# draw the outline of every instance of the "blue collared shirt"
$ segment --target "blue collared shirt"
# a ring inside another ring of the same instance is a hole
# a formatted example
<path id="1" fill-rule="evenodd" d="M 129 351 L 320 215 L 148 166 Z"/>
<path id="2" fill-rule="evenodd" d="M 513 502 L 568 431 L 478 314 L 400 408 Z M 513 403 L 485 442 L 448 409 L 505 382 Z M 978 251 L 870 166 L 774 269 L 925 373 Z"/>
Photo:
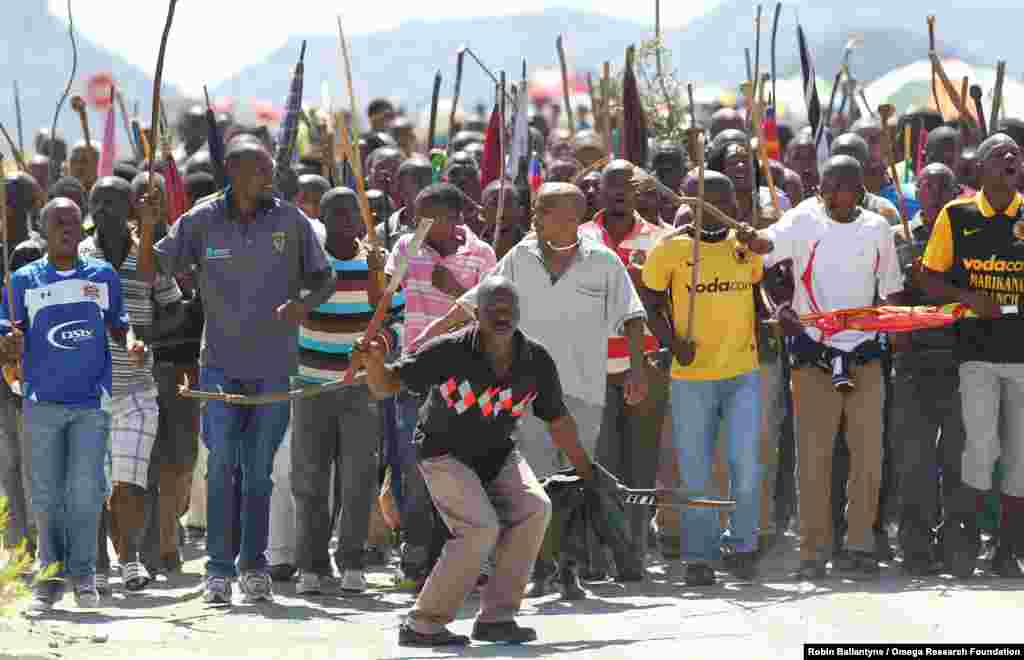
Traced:
<path id="1" fill-rule="evenodd" d="M 255 380 L 292 376 L 297 370 L 298 327 L 275 318 L 276 309 L 289 300 L 299 300 L 301 290 L 314 288 L 311 279 L 314 274 L 330 270 L 327 257 L 307 216 L 294 205 L 276 198 L 264 205 L 253 223 L 239 223 L 230 187 L 203 200 L 173 225 L 166 236 L 154 246 L 162 270 L 169 275 L 182 272 L 193 266 L 197 267 L 206 320 L 200 357 L 200 365 L 223 370 L 230 379 Z"/>

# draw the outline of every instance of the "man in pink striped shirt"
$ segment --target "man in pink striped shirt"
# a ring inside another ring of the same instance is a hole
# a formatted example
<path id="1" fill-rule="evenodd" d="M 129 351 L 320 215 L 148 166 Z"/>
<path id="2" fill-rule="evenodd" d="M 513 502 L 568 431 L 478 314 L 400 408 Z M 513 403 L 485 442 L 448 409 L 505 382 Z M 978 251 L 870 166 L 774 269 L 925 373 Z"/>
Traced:
<path id="1" fill-rule="evenodd" d="M 458 297 L 477 285 L 497 264 L 492 247 L 475 235 L 461 220 L 466 198 L 453 184 L 442 183 L 428 186 L 415 198 L 415 219 L 432 218 L 434 222 L 418 254 L 409 254 L 412 233 L 398 238 L 384 270 L 389 280 L 395 272 L 400 259 L 408 259 L 408 266 L 401 283 L 405 293 L 405 325 L 403 333 L 403 347 L 407 353 L 411 343 L 431 321 L 444 317 Z M 423 478 L 418 470 L 413 435 L 421 399 L 414 394 L 403 391 L 396 400 L 398 442 L 403 481 L 402 540 L 402 569 L 407 579 L 422 581 L 429 573 L 427 549 L 431 542 L 433 517 L 429 498 Z"/>

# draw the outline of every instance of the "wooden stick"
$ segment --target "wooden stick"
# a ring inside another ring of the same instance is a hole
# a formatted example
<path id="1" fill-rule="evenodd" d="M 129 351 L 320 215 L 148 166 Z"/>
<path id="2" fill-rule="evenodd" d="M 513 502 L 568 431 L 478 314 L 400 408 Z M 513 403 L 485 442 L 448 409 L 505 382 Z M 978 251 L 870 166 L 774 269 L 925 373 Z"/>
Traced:
<path id="1" fill-rule="evenodd" d="M 91 146 L 91 138 L 86 104 L 84 99 L 78 95 L 74 95 L 71 100 L 71 108 L 78 115 L 86 146 Z"/>
<path id="2" fill-rule="evenodd" d="M 336 116 L 335 122 L 338 126 L 337 130 L 341 137 L 344 154 L 352 168 L 360 211 L 367 233 L 367 239 L 373 248 L 379 247 L 373 216 L 366 192 L 365 184 L 363 179 L 358 148 L 353 145 L 349 134 L 348 127 L 344 125 L 343 115 L 339 112 Z M 383 278 L 383 273 L 375 273 L 374 275 Z"/>
<path id="3" fill-rule="evenodd" d="M 749 102 L 748 117 L 750 128 L 747 134 L 747 162 L 749 175 L 751 179 L 751 223 L 755 228 L 759 228 L 761 224 L 760 217 L 760 191 L 757 182 L 757 174 L 754 162 L 754 152 L 753 139 L 761 133 L 757 124 L 759 120 L 757 116 L 758 110 L 758 101 L 756 95 L 756 85 L 749 81 L 741 86 L 744 94 L 748 96 Z"/>
<path id="4" fill-rule="evenodd" d="M 929 39 L 929 53 L 936 53 L 935 23 L 936 19 L 934 15 L 928 15 L 927 20 Z M 937 91 L 936 76 L 936 68 L 933 60 L 932 62 L 931 69 L 931 85 L 933 97 L 936 107 L 936 111 L 941 114 L 941 106 Z"/>
<path id="5" fill-rule="evenodd" d="M 894 149 L 888 124 L 895 111 L 895 107 L 889 103 L 878 106 L 878 114 L 881 119 L 883 154 L 890 167 L 890 173 L 895 185 L 900 206 L 900 218 L 905 237 L 908 242 L 912 241 L 912 235 L 910 231 L 907 215 L 906 201 L 903 195 L 902 185 L 897 172 L 894 157 Z"/>
<path id="6" fill-rule="evenodd" d="M 778 192 L 771 171 L 768 155 L 767 148 L 764 142 L 763 127 L 762 129 L 763 98 L 764 86 L 762 83 L 760 94 L 762 98 L 755 101 L 754 123 L 756 136 L 758 141 L 758 159 L 762 172 L 768 185 L 772 201 L 775 219 L 781 218 L 781 205 Z M 758 203 L 759 201 L 759 190 L 758 192 Z"/>
<path id="7" fill-rule="evenodd" d="M 366 381 L 366 371 L 361 371 L 348 382 L 340 379 L 326 383 L 271 394 L 257 395 L 248 395 L 227 393 L 222 390 L 215 392 L 209 392 L 191 389 L 191 385 L 186 373 L 184 384 L 179 386 L 178 395 L 183 398 L 205 401 L 219 401 L 233 405 L 250 406 L 258 406 L 274 404 L 299 399 L 311 398 L 326 393 L 357 385 L 363 385 Z"/>
<path id="8" fill-rule="evenodd" d="M 122 117 L 124 128 L 128 137 L 128 142 L 131 147 L 136 159 L 141 160 L 142 156 L 140 149 L 142 148 L 137 143 L 131 127 L 131 122 L 124 100 L 123 96 L 119 88 L 114 92 Z"/>
<path id="9" fill-rule="evenodd" d="M 500 122 L 498 138 L 499 158 L 499 194 L 498 205 L 495 222 L 494 237 L 494 247 L 497 248 L 500 235 L 503 228 L 503 219 L 505 200 L 505 183 L 506 175 L 505 152 L 505 124 L 507 107 L 506 106 L 506 73 L 502 69 L 499 74 L 498 91 L 500 114 Z"/>
<path id="10" fill-rule="evenodd" d="M 18 139 L 18 150 L 23 153 L 25 149 L 24 144 L 23 121 L 20 97 L 20 91 L 18 81 L 14 79 L 13 84 L 13 89 L 16 118 L 16 127 Z"/>
<path id="11" fill-rule="evenodd" d="M 961 117 L 973 128 L 974 124 L 973 119 L 967 110 L 963 100 L 958 92 L 948 77 L 940 60 L 934 50 L 930 55 L 933 64 L 945 91 L 950 98 Z"/>
<path id="12" fill-rule="evenodd" d="M 456 117 L 461 85 L 463 70 L 464 58 L 467 48 L 462 46 L 457 53 L 456 74 L 454 84 L 454 90 L 449 118 L 448 139 L 447 151 L 451 154 L 451 146 L 454 136 Z"/>
<path id="13" fill-rule="evenodd" d="M 371 209 L 366 192 L 363 176 L 361 158 L 358 148 L 353 142 L 349 134 L 349 127 L 344 125 L 343 117 L 335 121 L 342 138 L 343 146 L 346 151 L 355 181 L 360 210 L 367 232 L 367 238 L 371 246 L 375 249 L 380 247 Z M 340 16 L 337 20 L 342 54 L 350 103 L 350 111 L 353 123 L 355 123 L 357 108 L 354 92 L 350 58 Z M 384 272 L 376 272 L 371 275 L 377 279 L 377 285 L 383 289 Z"/>
<path id="14" fill-rule="evenodd" d="M 687 204 L 695 207 L 699 205 L 707 212 L 711 214 L 718 221 L 732 229 L 740 229 L 743 224 L 732 218 L 710 203 L 697 197 L 680 195 L 663 184 L 657 178 L 653 178 L 654 184 L 660 193 L 671 199 L 677 205 Z"/>
<path id="15" fill-rule="evenodd" d="M 339 37 L 345 70 L 348 91 L 350 102 L 350 113 L 353 130 L 357 124 L 357 106 L 353 88 L 353 81 L 351 67 L 351 62 L 346 39 L 343 30 L 340 14 L 337 18 Z M 353 164 L 353 171 L 356 172 L 356 167 L 359 166 L 359 172 L 361 172 L 361 159 L 356 159 L 358 164 Z"/>
<path id="16" fill-rule="evenodd" d="M 442 81 L 442 76 L 440 70 L 435 73 L 430 110 L 430 114 L 427 144 L 427 153 L 429 154 L 430 150 L 434 148 L 436 130 L 438 106 L 440 89 Z M 448 129 L 450 134 L 451 129 L 451 122 Z M 449 141 L 452 137 L 449 133 Z"/>
<path id="17" fill-rule="evenodd" d="M 151 122 L 152 142 L 150 146 L 147 186 L 147 198 L 152 198 L 156 190 L 155 165 L 160 127 L 159 123 L 162 77 L 168 40 L 173 21 L 177 0 L 169 0 L 165 24 L 160 43 L 154 77 Z M 138 270 L 148 282 L 153 282 L 156 276 L 157 269 L 153 246 L 155 226 L 141 222 L 141 238 L 138 250 Z"/>
<path id="18" fill-rule="evenodd" d="M 989 116 L 989 124 L 991 132 L 995 133 L 999 131 L 999 115 L 1002 110 L 1003 89 L 1006 67 L 1006 62 L 1003 60 L 998 60 L 996 68 L 996 80 L 993 94 L 992 109 Z"/>
<path id="19" fill-rule="evenodd" d="M 705 195 L 705 165 L 703 145 L 703 136 L 700 132 L 695 134 L 698 144 L 698 198 L 699 202 L 694 210 L 694 231 L 692 245 L 691 290 L 688 301 L 688 313 L 685 340 L 687 344 L 692 344 L 693 338 L 696 296 L 699 283 L 700 259 L 700 246 L 702 238 L 703 216 L 704 211 L 703 202 Z M 691 363 L 696 353 L 691 353 Z"/>
<path id="20" fill-rule="evenodd" d="M 569 89 L 568 72 L 563 40 L 563 36 L 560 33 L 556 39 L 556 47 L 559 57 L 562 81 L 563 96 L 570 135 L 576 134 L 576 126 L 570 100 Z"/>
<path id="21" fill-rule="evenodd" d="M 988 136 L 989 131 L 984 112 L 983 99 L 983 92 L 980 86 L 976 84 L 970 87 L 970 95 L 972 99 L 978 119 L 980 132 L 980 136 L 982 140 Z"/>
<path id="22" fill-rule="evenodd" d="M 26 173 L 28 170 L 27 166 L 21 153 L 16 146 L 5 126 L 0 121 L 0 130 L 8 144 L 19 170 Z"/>
<path id="23" fill-rule="evenodd" d="M 611 85 L 610 62 L 606 60 L 603 64 L 602 85 L 602 95 L 603 125 L 606 148 L 609 157 L 613 156 L 612 132 L 611 117 Z"/>

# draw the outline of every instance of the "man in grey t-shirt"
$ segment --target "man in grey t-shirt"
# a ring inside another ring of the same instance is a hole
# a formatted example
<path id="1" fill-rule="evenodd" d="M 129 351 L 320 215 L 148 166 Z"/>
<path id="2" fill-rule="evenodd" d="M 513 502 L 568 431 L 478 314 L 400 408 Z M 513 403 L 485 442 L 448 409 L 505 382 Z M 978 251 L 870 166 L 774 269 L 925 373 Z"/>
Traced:
<path id="1" fill-rule="evenodd" d="M 200 360 L 200 385 L 203 390 L 254 395 L 288 391 L 290 377 L 297 371 L 298 324 L 335 292 L 335 276 L 306 216 L 293 205 L 275 196 L 273 189 L 273 161 L 263 144 L 243 139 L 229 146 L 225 164 L 232 185 L 184 215 L 154 248 L 163 272 L 172 275 L 196 265 L 204 297 L 205 323 Z M 208 401 L 202 423 L 204 441 L 210 451 L 208 469 L 208 561 L 205 599 L 208 604 L 231 605 L 230 580 L 237 575 L 230 531 L 235 504 L 232 494 L 232 474 L 238 465 L 242 470 L 241 535 L 238 568 L 241 573 L 240 586 L 247 602 L 271 599 L 271 591 L 266 559 L 273 459 L 288 424 L 290 412 L 288 402 L 249 407 Z M 303 289 L 313 292 L 300 298 Z M 156 211 L 147 203 L 147 213 Z"/>

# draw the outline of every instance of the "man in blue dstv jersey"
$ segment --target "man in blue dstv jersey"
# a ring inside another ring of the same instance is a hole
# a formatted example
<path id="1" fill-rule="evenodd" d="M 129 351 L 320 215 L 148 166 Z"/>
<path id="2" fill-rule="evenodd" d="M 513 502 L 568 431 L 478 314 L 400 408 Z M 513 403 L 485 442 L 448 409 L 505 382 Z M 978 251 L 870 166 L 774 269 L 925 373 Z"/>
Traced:
<path id="1" fill-rule="evenodd" d="M 75 203 L 65 198 L 55 198 L 43 210 L 41 219 L 48 239 L 48 255 L 17 270 L 5 290 L 0 318 L 0 349 L 7 364 L 20 362 L 23 370 L 24 426 L 31 454 L 32 503 L 39 531 L 39 558 L 44 569 L 57 563 L 57 571 L 36 585 L 31 611 L 38 614 L 50 609 L 62 596 L 67 581 L 72 585 L 78 607 L 91 608 L 99 605 L 95 576 L 99 514 L 106 489 L 104 467 L 110 416 L 101 409 L 101 400 L 111 395 L 112 363 L 107 334 L 141 364 L 145 357 L 146 347 L 129 335 L 129 318 L 124 308 L 120 278 L 108 263 L 78 256 L 78 245 L 82 238 L 82 213 Z"/>

